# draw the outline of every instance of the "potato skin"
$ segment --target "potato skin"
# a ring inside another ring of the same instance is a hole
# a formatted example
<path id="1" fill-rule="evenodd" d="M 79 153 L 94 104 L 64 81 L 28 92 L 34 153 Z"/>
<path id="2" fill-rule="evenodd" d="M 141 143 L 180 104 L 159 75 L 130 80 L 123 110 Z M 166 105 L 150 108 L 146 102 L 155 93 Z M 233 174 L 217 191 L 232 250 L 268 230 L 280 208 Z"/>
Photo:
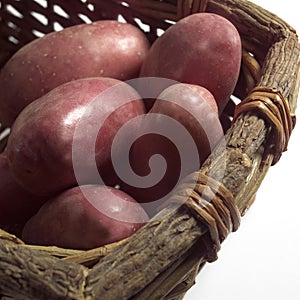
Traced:
<path id="1" fill-rule="evenodd" d="M 178 144 L 173 144 L 170 140 L 170 136 L 164 136 L 157 134 L 149 134 L 141 136 L 133 145 L 130 160 L 133 169 L 139 176 L 145 176 L 162 166 L 154 165 L 152 171 L 149 166 L 149 159 L 155 154 L 159 154 L 163 156 L 167 164 L 166 172 L 163 178 L 155 185 L 145 188 L 140 188 L 133 184 L 122 183 L 120 188 L 142 203 L 148 203 L 162 198 L 172 191 L 180 179 L 193 172 L 198 170 L 217 144 L 220 142 L 223 136 L 223 131 L 219 119 L 217 106 L 213 96 L 209 91 L 202 87 L 194 85 L 181 83 L 172 85 L 164 90 L 159 96 L 151 109 L 144 119 L 143 126 L 151 129 L 158 128 L 164 128 L 168 133 L 176 132 Z M 180 153 L 179 146 L 187 147 L 190 136 L 192 138 L 198 151 L 192 155 L 198 155 L 198 163 L 194 156 L 182 166 L 180 161 L 186 153 Z M 180 123 L 188 132 L 188 136 L 180 134 L 173 125 L 165 121 L 165 115 Z M 150 205 L 146 205 L 145 209 L 150 216 L 157 213 L 158 205 L 161 205 L 163 201 L 159 201 Z"/>
<path id="2" fill-rule="evenodd" d="M 3 124 L 10 126 L 22 109 L 34 100 L 39 98 L 57 86 L 75 79 L 102 76 L 115 78 L 121 80 L 126 80 L 137 77 L 143 60 L 149 48 L 149 42 L 141 30 L 130 24 L 106 20 L 108 21 L 99 21 L 89 24 L 76 25 L 57 32 L 51 33 L 26 45 L 15 54 L 7 63 L 0 72 L 0 119 Z"/>
<path id="3" fill-rule="evenodd" d="M 74 136 L 76 127 L 87 109 L 90 114 L 89 118 L 85 118 L 86 122 L 84 127 L 80 126 L 79 135 L 77 129 L 76 149 L 80 154 L 81 172 L 85 175 L 84 183 L 96 183 L 100 181 L 90 174 L 90 166 L 96 161 L 103 180 L 112 180 L 112 166 L 110 160 L 111 145 L 117 131 L 130 119 L 144 113 L 145 109 L 143 102 L 135 90 L 128 85 L 116 79 L 100 77 L 80 79 L 63 84 L 29 105 L 22 111 L 14 123 L 8 140 L 7 153 L 9 164 L 14 178 L 26 189 L 32 193 L 41 196 L 51 196 L 67 188 L 77 185 L 77 180 L 74 173 L 73 164 Z M 90 134 L 95 129 L 100 129 L 95 143 L 95 157 L 90 157 L 86 146 L 90 140 Z M 122 89 L 115 91 L 111 97 L 102 97 L 100 102 L 94 102 L 95 98 L 112 87 L 118 86 L 122 83 Z M 128 103 L 115 111 L 113 107 L 124 95 L 137 100 Z M 104 123 L 99 127 L 100 121 Z M 95 103 L 96 105 L 88 106 Z"/>
<path id="4" fill-rule="evenodd" d="M 2 152 L 0 155 L 0 224 L 1 228 L 12 225 L 16 225 L 21 226 L 25 224 L 38 210 L 46 200 L 45 198 L 38 197 L 28 192 L 17 183 L 14 179 L 10 172 L 6 155 Z"/>
<path id="5" fill-rule="evenodd" d="M 241 57 L 241 42 L 239 34 L 234 25 L 224 18 L 216 14 L 207 13 L 194 14 L 182 19 L 172 26 L 161 36 L 154 42 L 141 68 L 140 77 L 154 76 L 167 78 L 186 83 L 195 84 L 205 87 L 212 93 L 216 100 L 219 108 L 219 115 L 222 112 L 237 82 L 240 69 Z"/>
<path id="6" fill-rule="evenodd" d="M 148 221 L 148 217 L 142 208 L 133 198 L 121 191 L 110 187 L 106 187 L 99 185 L 85 185 L 87 186 L 76 187 L 68 190 L 45 203 L 35 216 L 30 219 L 25 226 L 22 235 L 23 240 L 28 244 L 49 245 L 77 249 L 90 249 L 121 240 L 131 235 Z M 127 219 L 127 217 L 134 217 L 137 222 L 130 222 L 120 221 Z M 134 207 L 123 204 L 127 202 L 135 203 Z M 95 207 L 102 207 L 100 210 Z M 84 189 L 84 194 L 80 190 Z"/>

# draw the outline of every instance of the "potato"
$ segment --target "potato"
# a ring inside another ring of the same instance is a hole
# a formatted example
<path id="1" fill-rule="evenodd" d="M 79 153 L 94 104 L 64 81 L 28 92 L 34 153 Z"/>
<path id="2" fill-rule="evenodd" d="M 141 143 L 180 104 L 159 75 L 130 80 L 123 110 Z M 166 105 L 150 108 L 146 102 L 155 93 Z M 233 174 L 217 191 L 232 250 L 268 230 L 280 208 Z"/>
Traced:
<path id="1" fill-rule="evenodd" d="M 34 100 L 39 98 L 57 86 L 75 79 L 102 76 L 115 78 L 121 80 L 126 80 L 137 77 L 143 60 L 149 48 L 149 43 L 142 31 L 132 25 L 115 21 L 98 21 L 90 24 L 76 25 L 54 33 L 49 34 L 32 42 L 21 49 L 11 58 L 1 71 L 0 76 L 0 122 L 10 127 L 22 109 Z"/>
<path id="2" fill-rule="evenodd" d="M 97 77 L 99 78 L 90 78 L 80 79 L 61 85 L 30 104 L 19 115 L 12 128 L 7 147 L 7 154 L 11 171 L 18 182 L 31 193 L 42 196 L 50 196 L 67 188 L 77 185 L 77 176 L 81 175 L 81 183 L 99 183 L 92 167 L 96 162 L 103 180 L 108 184 L 113 176 L 110 151 L 115 134 L 128 120 L 145 113 L 145 108 L 143 102 L 135 90 L 127 84 L 115 79 Z M 131 100 L 123 105 L 121 100 L 125 98 Z M 74 159 L 77 165 L 77 174 L 74 173 Z M 95 141 L 91 135 L 96 132 Z M 73 157 L 76 152 L 78 157 Z"/>
<path id="3" fill-rule="evenodd" d="M 7 158 L 5 154 L 1 152 L 0 157 L 0 227 L 11 225 L 24 225 L 38 210 L 46 200 L 46 199 L 39 197 L 33 195 L 22 188 L 14 179 L 11 174 L 9 170 Z"/>
<path id="4" fill-rule="evenodd" d="M 202 87 L 188 84 L 173 84 L 162 92 L 145 118 L 142 130 L 150 134 L 139 134 L 140 138 L 133 144 L 130 159 L 133 170 L 140 176 L 146 176 L 150 174 L 160 174 L 159 170 L 163 170 L 163 165 L 161 161 L 157 160 L 149 161 L 152 156 L 159 153 L 166 161 L 166 171 L 161 180 L 157 180 L 156 184 L 151 185 L 150 178 L 139 178 L 150 187 L 139 187 L 139 182 L 121 183 L 121 189 L 128 193 L 138 201 L 146 203 L 153 202 L 152 204 L 146 204 L 145 208 L 147 212 L 151 216 L 157 212 L 158 206 L 162 204 L 167 198 L 168 193 L 172 191 L 180 179 L 193 172 L 199 169 L 205 160 L 214 148 L 221 140 L 223 136 L 223 131 L 219 120 L 217 106 L 213 96 L 209 91 Z M 184 128 L 186 132 L 176 126 L 178 125 Z M 166 117 L 172 118 L 172 124 Z"/>
<path id="5" fill-rule="evenodd" d="M 31 218 L 24 227 L 22 238 L 27 244 L 49 245 L 53 245 L 66 248 L 81 249 L 89 249 L 94 248 L 121 240 L 133 234 L 148 221 L 148 217 L 140 205 L 132 198 L 123 192 L 116 189 L 99 185 L 85 185 L 87 186 L 76 187 L 68 190 L 45 203 L 36 215 Z"/>
<path id="6" fill-rule="evenodd" d="M 224 18 L 218 15 L 210 13 L 197 13 L 182 19 L 172 26 L 161 36 L 153 44 L 141 67 L 140 77 L 162 77 L 172 79 L 180 82 L 200 85 L 208 89 L 213 95 L 217 102 L 220 115 L 234 89 L 238 79 L 241 61 L 241 42 L 239 34 L 234 25 Z"/>
<path id="7" fill-rule="evenodd" d="M 171 85 L 162 91 L 158 97 L 156 101 L 155 106 L 149 113 L 157 113 L 157 107 L 159 107 L 159 113 L 169 114 L 174 117 L 173 113 L 179 113 L 179 118 L 183 118 L 179 122 L 185 122 L 185 119 L 180 116 L 182 112 L 182 108 L 186 109 L 188 113 L 190 111 L 197 116 L 199 120 L 204 120 L 207 118 L 207 114 L 215 114 L 218 115 L 218 107 L 215 99 L 211 92 L 204 87 L 199 85 L 182 83 Z M 168 110 L 170 107 L 167 105 L 171 105 L 172 109 L 171 114 Z M 190 124 L 191 130 L 194 124 Z M 166 105 L 168 100 L 170 102 Z M 215 115 L 213 116 L 215 119 Z"/>

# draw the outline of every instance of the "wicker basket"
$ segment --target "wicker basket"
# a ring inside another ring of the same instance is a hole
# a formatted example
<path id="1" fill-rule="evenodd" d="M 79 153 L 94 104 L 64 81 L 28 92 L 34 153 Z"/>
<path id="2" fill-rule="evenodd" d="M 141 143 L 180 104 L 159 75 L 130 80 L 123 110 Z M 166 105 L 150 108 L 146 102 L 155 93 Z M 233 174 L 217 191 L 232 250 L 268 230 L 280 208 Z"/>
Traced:
<path id="1" fill-rule="evenodd" d="M 254 196 L 270 166 L 275 164 L 286 149 L 290 135 L 295 123 L 295 112 L 299 86 L 299 45 L 295 30 L 276 16 L 246 0 L 85 0 L 64 1 L 60 0 L 2 0 L 0 8 L 0 65 L 2 66 L 17 49 L 44 33 L 48 33 L 60 27 L 65 27 L 91 20 L 122 18 L 139 27 L 142 23 L 150 26 L 146 34 L 152 43 L 160 32 L 181 18 L 193 13 L 207 11 L 219 14 L 227 18 L 238 28 L 243 44 L 243 57 L 240 77 L 234 93 L 235 101 L 230 102 L 221 117 L 226 130 L 225 145 L 217 147 L 198 172 L 193 173 L 182 182 L 178 191 L 172 198 L 169 206 L 160 213 L 160 218 L 155 218 L 131 237 L 118 243 L 87 251 L 83 251 L 26 245 L 15 236 L 0 229 L 0 296 L 23 299 L 182 299 L 186 291 L 193 285 L 196 276 L 206 262 L 215 261 L 221 243 L 230 232 L 238 229 L 240 218 L 251 205 Z M 176 202 L 187 195 L 189 200 L 177 208 Z M 45 16 L 48 21 L 46 25 L 37 20 L 37 14 Z M 6 141 L 4 136 L 0 141 L 0 152 L 4 149 Z M 196 179 L 198 184 L 191 192 L 190 182 Z M 226 171 L 220 178 L 219 174 L 226 161 Z"/>

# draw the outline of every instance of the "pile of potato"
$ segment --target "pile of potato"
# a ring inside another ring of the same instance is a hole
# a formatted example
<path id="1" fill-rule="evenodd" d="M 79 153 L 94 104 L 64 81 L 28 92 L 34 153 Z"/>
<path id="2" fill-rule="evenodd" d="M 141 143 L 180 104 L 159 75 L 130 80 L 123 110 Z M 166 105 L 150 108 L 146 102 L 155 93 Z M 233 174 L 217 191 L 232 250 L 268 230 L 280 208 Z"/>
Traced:
<path id="1" fill-rule="evenodd" d="M 238 31 L 228 20 L 215 14 L 199 13 L 185 18 L 173 25 L 151 45 L 142 30 L 130 24 L 108 20 L 74 26 L 44 36 L 21 48 L 6 64 L 0 72 L 0 122 L 11 129 L 7 147 L 0 155 L 0 226 L 6 228 L 18 224 L 21 236 L 27 244 L 52 245 L 77 249 L 88 249 L 118 241 L 133 234 L 161 209 L 169 194 L 181 178 L 198 169 L 222 138 L 223 132 L 219 117 L 235 87 L 239 75 L 241 59 L 241 43 Z M 162 160 L 152 160 L 157 154 L 163 155 L 166 169 L 160 180 L 153 185 L 151 174 Z M 180 124 L 193 140 L 192 146 L 182 133 L 170 125 L 170 119 Z M 188 154 L 192 148 L 197 152 L 196 158 L 186 164 L 181 158 L 181 150 Z M 155 89 L 155 97 L 145 97 L 137 85 L 130 82 L 144 83 L 143 89 Z M 160 78 L 161 84 L 153 86 L 153 78 Z M 133 172 L 135 181 L 127 182 Z M 135 139 L 128 152 L 128 143 Z M 116 163 L 121 171 L 121 175 L 116 169 Z M 131 126 L 126 129 L 129 121 Z"/>

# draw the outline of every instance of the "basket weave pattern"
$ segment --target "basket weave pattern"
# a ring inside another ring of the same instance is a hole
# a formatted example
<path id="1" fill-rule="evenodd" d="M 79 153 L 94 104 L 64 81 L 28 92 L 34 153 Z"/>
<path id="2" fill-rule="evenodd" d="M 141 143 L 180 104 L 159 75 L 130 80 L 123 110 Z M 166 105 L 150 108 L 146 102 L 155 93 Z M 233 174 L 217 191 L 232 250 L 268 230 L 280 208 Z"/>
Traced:
<path id="1" fill-rule="evenodd" d="M 162 31 L 178 20 L 192 13 L 207 11 L 219 14 L 227 18 L 238 28 L 243 44 L 243 56 L 241 72 L 234 94 L 241 102 L 237 107 L 230 101 L 221 117 L 226 130 L 225 143 L 216 148 L 199 171 L 187 177 L 171 200 L 169 207 L 160 212 L 160 218 L 155 218 L 133 236 L 118 243 L 87 251 L 83 251 L 26 245 L 16 237 L 0 230 L 0 295 L 26 299 L 181 299 L 194 282 L 196 276 L 206 262 L 215 261 L 221 243 L 230 232 L 238 228 L 241 216 L 247 211 L 258 188 L 270 166 L 276 163 L 287 148 L 289 138 L 295 123 L 294 115 L 300 82 L 299 45 L 295 30 L 276 16 L 246 0 L 128 0 L 124 1 L 114 0 L 61 1 L 55 0 L 29 1 L 2 0 L 0 10 L 0 67 L 4 64 L 15 51 L 35 38 L 58 29 L 85 22 L 103 19 L 121 19 L 139 27 L 143 23 L 147 28 L 145 33 L 152 43 Z M 173 209 L 173 204 L 186 194 L 190 195 L 187 202 L 179 208 Z M 192 177 L 198 183 L 191 193 L 189 181 Z M 5 148 L 6 138 L 0 139 L 0 152 Z M 224 168 L 224 160 L 226 164 L 225 174 L 220 175 Z M 44 16 L 43 21 L 38 21 L 37 16 Z"/>

